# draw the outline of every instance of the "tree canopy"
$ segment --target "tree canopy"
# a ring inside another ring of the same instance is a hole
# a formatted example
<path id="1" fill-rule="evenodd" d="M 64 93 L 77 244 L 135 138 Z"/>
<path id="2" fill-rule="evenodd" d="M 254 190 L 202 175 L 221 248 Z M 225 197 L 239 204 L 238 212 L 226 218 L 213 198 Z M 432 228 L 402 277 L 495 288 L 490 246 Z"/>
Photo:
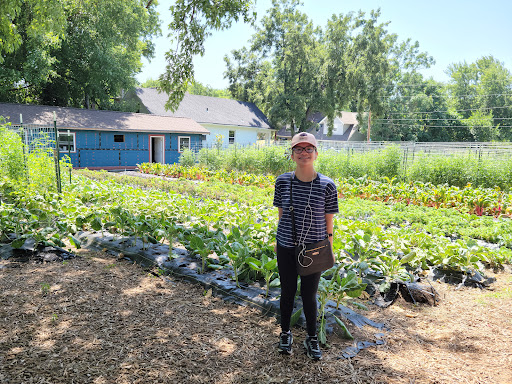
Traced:
<path id="1" fill-rule="evenodd" d="M 4 101 L 23 102 L 37 102 L 64 106 L 89 107 L 92 103 L 104 109 L 121 91 L 135 84 L 134 76 L 142 67 L 141 56 L 151 57 L 153 53 L 152 37 L 160 33 L 158 17 L 153 5 L 137 0 L 69 0 L 64 2 L 55 0 L 4 0 L 7 10 L 0 18 L 0 31 L 5 32 L 6 39 L 0 39 L 0 99 Z"/>
<path id="2" fill-rule="evenodd" d="M 392 68 L 389 58 L 396 46 L 397 37 L 386 30 L 387 23 L 379 22 L 380 10 L 372 11 L 368 16 L 364 13 L 342 15 L 334 15 L 328 20 L 326 30 L 314 26 L 311 20 L 298 8 L 302 5 L 298 0 L 272 0 L 272 7 L 262 21 L 252 38 L 250 47 L 232 52 L 232 57 L 226 57 L 227 75 L 230 82 L 230 90 L 235 98 L 255 102 L 267 114 L 274 126 L 288 126 L 292 133 L 310 128 L 312 113 L 319 112 L 328 117 L 330 133 L 335 116 L 344 109 L 353 109 L 361 114 L 370 108 L 377 114 L 383 114 L 381 92 L 384 85 L 388 83 Z M 425 60 L 420 64 L 428 65 L 429 61 Z M 417 52 L 407 52 L 411 55 Z"/>
<path id="3" fill-rule="evenodd" d="M 160 76 L 160 89 L 170 95 L 165 107 L 173 111 L 177 109 L 189 85 L 194 79 L 194 71 L 192 59 L 196 55 L 204 55 L 204 41 L 215 30 L 222 30 L 230 27 L 233 21 L 242 19 L 246 22 L 253 22 L 255 14 L 252 10 L 253 0 L 217 0 L 213 2 L 208 0 L 176 0 L 174 5 L 169 8 L 174 16 L 168 28 L 175 34 L 171 36 L 177 47 L 165 54 L 167 63 L 165 73 Z"/>
<path id="4" fill-rule="evenodd" d="M 371 112 L 371 140 L 463 141 L 512 140 L 512 74 L 496 57 L 484 56 L 472 63 L 463 62 L 450 64 L 446 72 L 451 77 L 447 84 L 424 78 L 419 71 L 434 64 L 433 58 L 420 50 L 418 42 L 400 41 L 398 36 L 387 31 L 389 23 L 381 21 L 380 10 L 332 15 L 325 26 L 316 26 L 302 10 L 300 0 L 272 0 L 272 5 L 261 20 L 248 44 L 225 57 L 230 94 L 233 98 L 254 103 L 266 113 L 274 127 L 288 127 L 293 132 L 312 128 L 312 114 L 319 112 L 327 117 L 330 133 L 335 117 L 343 110 L 357 111 L 362 133 L 366 133 L 366 120 Z M 141 57 L 151 58 L 154 53 L 152 39 L 161 33 L 155 0 L 2 0 L 0 19 L 0 101 L 129 110 L 133 107 L 117 98 L 123 91 L 136 85 L 135 75 L 142 69 Z M 254 0 L 176 0 L 170 8 L 173 16 L 169 24 L 175 48 L 166 53 L 167 68 L 153 85 L 170 95 L 166 107 L 175 111 L 186 92 L 217 97 L 229 97 L 224 90 L 215 90 L 194 80 L 193 56 L 204 54 L 204 42 L 214 31 L 229 28 L 233 21 L 255 22 Z"/>

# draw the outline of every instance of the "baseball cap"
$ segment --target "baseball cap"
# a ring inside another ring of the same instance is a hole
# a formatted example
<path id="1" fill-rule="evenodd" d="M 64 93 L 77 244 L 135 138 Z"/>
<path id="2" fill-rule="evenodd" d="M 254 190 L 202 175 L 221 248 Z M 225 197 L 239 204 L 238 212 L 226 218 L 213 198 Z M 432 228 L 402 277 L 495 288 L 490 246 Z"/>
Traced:
<path id="1" fill-rule="evenodd" d="M 305 132 L 301 132 L 295 135 L 294 135 L 291 141 L 291 146 L 292 148 L 298 144 L 301 143 L 306 143 L 310 144 L 316 148 L 317 148 L 317 142 L 315 136 L 310 133 Z"/>

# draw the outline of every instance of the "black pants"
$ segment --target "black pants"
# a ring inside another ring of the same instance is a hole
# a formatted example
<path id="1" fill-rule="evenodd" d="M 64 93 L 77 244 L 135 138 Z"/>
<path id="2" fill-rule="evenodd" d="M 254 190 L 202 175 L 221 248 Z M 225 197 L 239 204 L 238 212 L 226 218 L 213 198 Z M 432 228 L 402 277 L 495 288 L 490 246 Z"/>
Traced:
<path id="1" fill-rule="evenodd" d="M 290 330 L 290 322 L 293 309 L 295 296 L 297 289 L 297 279 L 298 275 L 296 271 L 294 249 L 282 247 L 277 244 L 277 257 L 281 286 L 280 310 L 281 312 L 281 327 L 283 332 Z M 317 292 L 320 279 L 322 272 L 301 277 L 301 294 L 303 305 L 303 309 L 306 320 L 307 331 L 310 336 L 316 335 L 317 325 L 317 313 L 318 309 L 317 296 Z"/>

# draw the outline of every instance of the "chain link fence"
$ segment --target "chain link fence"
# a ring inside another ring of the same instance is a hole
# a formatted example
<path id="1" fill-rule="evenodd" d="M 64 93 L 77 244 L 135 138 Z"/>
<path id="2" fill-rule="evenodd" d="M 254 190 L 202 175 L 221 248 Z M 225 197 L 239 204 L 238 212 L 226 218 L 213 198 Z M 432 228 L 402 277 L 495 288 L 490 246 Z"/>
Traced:
<path id="1" fill-rule="evenodd" d="M 433 156 L 441 156 L 466 155 L 478 158 L 508 159 L 512 157 L 512 143 L 508 142 L 417 142 L 409 141 L 405 142 L 391 141 L 367 142 L 346 141 L 325 141 L 319 140 L 318 145 L 320 151 L 332 150 L 339 152 L 363 153 L 382 150 L 394 146 L 399 147 L 405 159 L 413 160 L 416 155 Z M 199 144 L 190 148 L 192 151 L 197 152 L 203 148 L 209 149 L 228 150 L 235 150 L 249 148 L 263 149 L 269 146 L 278 146 L 288 148 L 291 141 L 277 141 L 269 144 L 261 141 L 254 144 L 247 144 L 243 145 L 239 144 L 222 145 L 210 144 L 212 145 Z"/>

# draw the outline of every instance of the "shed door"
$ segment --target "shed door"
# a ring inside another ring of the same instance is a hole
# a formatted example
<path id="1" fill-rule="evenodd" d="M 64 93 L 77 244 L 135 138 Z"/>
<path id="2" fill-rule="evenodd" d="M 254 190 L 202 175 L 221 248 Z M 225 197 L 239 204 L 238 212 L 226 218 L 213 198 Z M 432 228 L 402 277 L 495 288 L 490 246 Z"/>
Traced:
<path id="1" fill-rule="evenodd" d="M 150 162 L 153 163 L 165 163 L 164 150 L 164 136 L 149 136 L 150 138 Z"/>

